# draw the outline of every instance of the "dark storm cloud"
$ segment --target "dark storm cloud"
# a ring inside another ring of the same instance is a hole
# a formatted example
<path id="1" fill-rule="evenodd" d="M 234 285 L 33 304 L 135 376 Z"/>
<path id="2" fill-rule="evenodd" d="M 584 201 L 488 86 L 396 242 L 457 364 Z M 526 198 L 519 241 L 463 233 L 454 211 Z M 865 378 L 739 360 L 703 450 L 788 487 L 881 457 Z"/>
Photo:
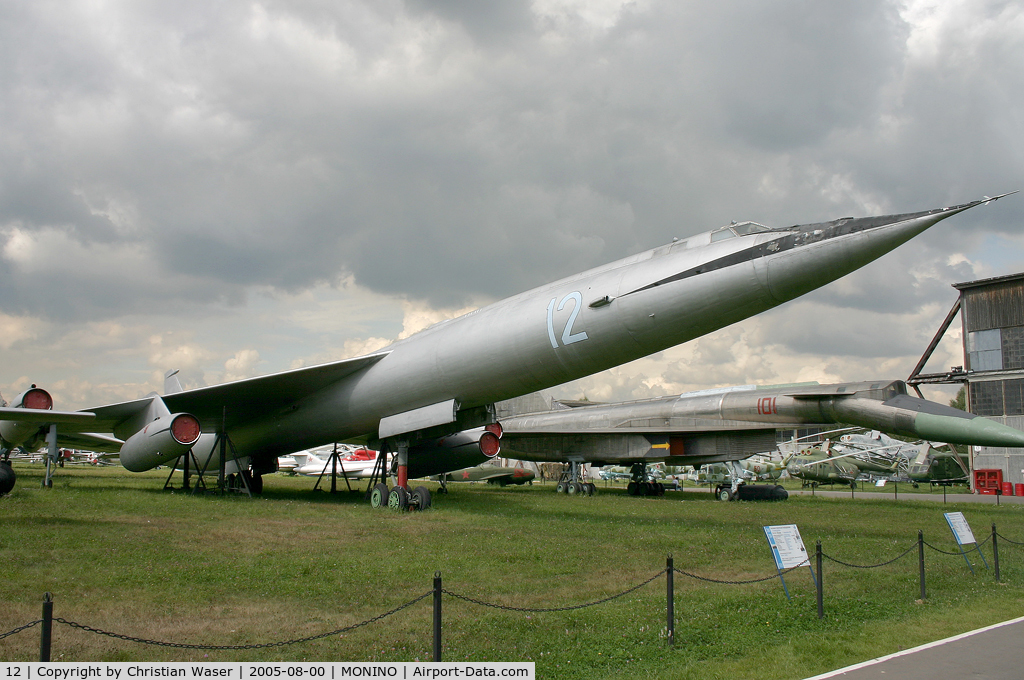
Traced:
<path id="1" fill-rule="evenodd" d="M 74 264 L 58 277 L 3 285 L 0 310 L 54 317 L 114 314 L 174 300 L 237 300 L 245 286 L 266 285 L 293 292 L 352 273 L 363 286 L 443 305 L 503 296 L 732 219 L 755 219 L 776 226 L 862 213 L 875 205 L 894 211 L 927 208 L 1002 190 L 1007 175 L 1022 175 L 1020 128 L 1021 41 L 994 29 L 974 43 L 947 30 L 937 59 L 913 61 L 908 46 L 909 29 L 892 3 L 747 3 L 626 5 L 605 26 L 555 14 L 531 14 L 530 4 L 412 0 L 402 3 L 194 3 L 175 8 L 132 4 L 105 7 L 14 3 L 0 9 L 0 229 L 38 235 L 58 230 L 81 249 L 104 244 L 149 264 L 150 277 L 139 286 Z M 1008 229 L 972 212 L 957 223 L 965 230 Z M 867 282 L 828 303 L 851 306 L 875 289 Z M 1016 207 L 1002 219 L 1024 216 Z"/>
<path id="2" fill-rule="evenodd" d="M 414 13 L 426 12 L 446 20 L 455 22 L 463 26 L 465 30 L 481 42 L 497 40 L 528 30 L 532 25 L 532 19 L 529 3 L 522 0 L 508 0 L 500 2 L 480 2 L 476 0 L 407 0 L 405 4 Z"/>

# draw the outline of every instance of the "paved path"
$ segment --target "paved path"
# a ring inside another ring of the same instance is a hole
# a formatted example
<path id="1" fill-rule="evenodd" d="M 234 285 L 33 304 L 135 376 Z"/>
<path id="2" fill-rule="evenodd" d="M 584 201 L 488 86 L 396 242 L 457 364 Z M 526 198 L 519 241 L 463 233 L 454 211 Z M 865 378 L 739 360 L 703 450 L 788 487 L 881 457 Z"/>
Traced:
<path id="1" fill-rule="evenodd" d="M 870 491 L 856 491 L 851 494 L 850 490 L 840 491 L 826 491 L 819 489 L 814 491 L 814 495 L 836 498 L 871 499 L 887 500 L 918 500 L 943 502 L 944 498 L 941 493 L 905 493 Z M 1024 504 L 1024 497 L 1014 496 L 1001 496 L 977 494 L 947 493 L 944 502 L 951 503 L 1008 504 Z M 810 490 L 789 490 L 790 495 L 796 495 L 809 496 L 813 494 Z M 891 486 L 886 488 L 891 490 Z"/>
<path id="2" fill-rule="evenodd" d="M 858 490 L 852 493 L 848 490 L 826 490 L 818 489 L 813 492 L 809 490 L 787 490 L 791 496 L 820 496 L 830 498 L 843 498 L 857 500 L 872 499 L 876 500 L 905 501 L 933 501 L 951 503 L 1006 504 L 1024 504 L 1024 497 L 1018 496 L 1001 496 L 964 493 L 948 493 L 944 496 L 940 493 L 899 493 L 889 484 L 884 492 L 875 490 L 867 491 Z M 710 495 L 710 491 L 706 488 L 694 488 L 689 486 L 682 488 L 684 492 Z"/>
<path id="3" fill-rule="evenodd" d="M 981 629 L 813 677 L 807 680 L 823 680 L 833 678 L 848 680 L 934 680 L 946 678 L 961 680 L 1018 680 L 1024 676 L 1024 663 L 1021 658 L 1022 643 L 1024 643 L 1024 617 Z"/>

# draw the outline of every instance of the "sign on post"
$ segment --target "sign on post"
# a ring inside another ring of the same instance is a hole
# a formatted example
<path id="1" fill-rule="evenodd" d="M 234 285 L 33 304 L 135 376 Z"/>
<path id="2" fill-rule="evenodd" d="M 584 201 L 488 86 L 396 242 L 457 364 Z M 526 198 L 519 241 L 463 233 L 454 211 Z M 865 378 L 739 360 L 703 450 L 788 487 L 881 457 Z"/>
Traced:
<path id="1" fill-rule="evenodd" d="M 953 534 L 959 548 L 973 575 L 973 566 L 970 562 L 964 550 L 963 546 L 968 545 L 973 545 L 977 546 L 977 542 L 969 525 L 962 512 L 952 512 L 943 514 Z M 987 562 L 979 548 L 978 551 L 987 569 Z"/>
<path id="2" fill-rule="evenodd" d="M 787 525 L 765 526 L 763 528 L 777 566 L 787 599 L 790 599 L 788 589 L 782 576 L 782 571 L 807 564 L 810 569 L 810 561 L 798 529 L 795 524 Z M 813 569 L 811 569 L 812 578 L 814 578 Z"/>

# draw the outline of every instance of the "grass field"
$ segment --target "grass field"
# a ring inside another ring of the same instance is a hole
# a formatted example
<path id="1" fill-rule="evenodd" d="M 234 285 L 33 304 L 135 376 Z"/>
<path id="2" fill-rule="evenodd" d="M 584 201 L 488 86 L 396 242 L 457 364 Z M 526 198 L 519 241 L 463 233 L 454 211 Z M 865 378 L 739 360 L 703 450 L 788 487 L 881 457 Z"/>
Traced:
<path id="1" fill-rule="evenodd" d="M 962 510 L 981 541 L 995 522 L 1005 537 L 1024 541 L 1024 506 L 945 505 L 882 494 L 873 500 L 795 497 L 784 503 L 719 503 L 708 494 L 670 493 L 660 498 L 632 498 L 619 489 L 601 489 L 593 499 L 555 495 L 550 485 L 506 488 L 455 484 L 430 512 L 402 514 L 371 510 L 359 494 L 311 493 L 312 479 L 266 476 L 265 494 L 257 499 L 205 497 L 162 491 L 166 470 L 134 475 L 116 467 L 60 469 L 52 490 L 40 489 L 42 467 L 21 465 L 15 492 L 0 500 L 0 541 L 5 575 L 0 591 L 0 634 L 39 618 L 44 591 L 53 592 L 56 616 L 123 635 L 191 644 L 241 645 L 303 638 L 364 621 L 429 592 L 435 570 L 442 573 L 446 590 L 488 602 L 530 608 L 571 606 L 609 597 L 658 574 L 671 552 L 677 568 L 716 579 L 747 580 L 775 573 L 761 526 L 796 523 L 809 550 L 821 539 L 826 554 L 856 564 L 875 564 L 896 556 L 915 542 L 919 528 L 929 543 L 948 551 L 956 547 L 941 513 Z M 1000 543 L 1002 584 L 982 566 L 973 577 L 961 557 L 926 551 L 928 600 L 919 602 L 916 550 L 892 565 L 868 571 L 825 562 L 825 620 L 817 619 L 814 585 L 807 569 L 786 576 L 792 600 L 788 602 L 777 579 L 754 585 L 717 585 L 676 575 L 676 646 L 665 645 L 665 577 L 608 603 L 573 611 L 541 613 L 501 610 L 444 597 L 444 660 L 535 661 L 539 678 L 801 678 L 1024 614 L 1024 547 Z M 431 658 L 431 603 L 429 597 L 395 615 L 341 635 L 289 646 L 239 651 L 180 650 L 114 639 L 54 624 L 54 661 L 243 660 L 407 661 Z M 38 627 L 0 640 L 0 657 L 11 662 L 38 659 Z"/>

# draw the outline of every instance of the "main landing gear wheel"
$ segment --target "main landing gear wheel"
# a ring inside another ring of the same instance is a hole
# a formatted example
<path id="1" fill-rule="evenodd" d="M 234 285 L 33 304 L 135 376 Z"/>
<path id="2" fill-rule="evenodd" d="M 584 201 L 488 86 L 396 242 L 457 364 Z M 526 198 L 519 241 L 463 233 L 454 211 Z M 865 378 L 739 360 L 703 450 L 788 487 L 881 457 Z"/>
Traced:
<path id="1" fill-rule="evenodd" d="M 579 483 L 571 482 L 567 484 L 566 493 L 571 496 L 579 494 Z"/>
<path id="2" fill-rule="evenodd" d="M 556 486 L 556 493 L 565 493 L 566 491 L 566 484 L 562 482 L 559 482 Z"/>
<path id="3" fill-rule="evenodd" d="M 586 493 L 589 497 L 595 495 L 597 488 L 595 484 L 591 482 L 584 484 L 586 488 Z"/>
<path id="4" fill-rule="evenodd" d="M 396 485 L 390 492 L 388 496 L 388 507 L 393 510 L 400 511 L 408 510 L 409 504 L 409 495 L 405 488 Z"/>
<path id="5" fill-rule="evenodd" d="M 631 496 L 635 496 L 639 495 L 639 484 L 634 481 L 630 481 L 627 485 L 627 494 Z"/>
<path id="6" fill-rule="evenodd" d="M 389 490 L 386 484 L 382 483 L 378 483 L 373 487 L 370 498 L 371 507 L 376 508 L 382 507 L 388 504 Z"/>
<path id="7" fill-rule="evenodd" d="M 250 493 L 254 495 L 261 495 L 263 490 L 263 479 L 261 474 L 252 474 L 250 470 L 246 470 L 242 472 L 246 482 L 247 482 Z"/>
<path id="8" fill-rule="evenodd" d="M 423 486 L 417 486 L 411 493 L 411 499 L 414 505 L 420 510 L 427 510 L 431 505 L 431 495 L 429 490 Z"/>
<path id="9" fill-rule="evenodd" d="M 12 491 L 16 482 L 16 475 L 9 462 L 4 461 L 0 461 L 0 496 L 6 495 Z"/>
<path id="10" fill-rule="evenodd" d="M 733 495 L 731 489 L 727 487 L 721 487 L 718 491 L 717 495 L 718 499 L 725 502 L 729 501 L 733 499 Z"/>

